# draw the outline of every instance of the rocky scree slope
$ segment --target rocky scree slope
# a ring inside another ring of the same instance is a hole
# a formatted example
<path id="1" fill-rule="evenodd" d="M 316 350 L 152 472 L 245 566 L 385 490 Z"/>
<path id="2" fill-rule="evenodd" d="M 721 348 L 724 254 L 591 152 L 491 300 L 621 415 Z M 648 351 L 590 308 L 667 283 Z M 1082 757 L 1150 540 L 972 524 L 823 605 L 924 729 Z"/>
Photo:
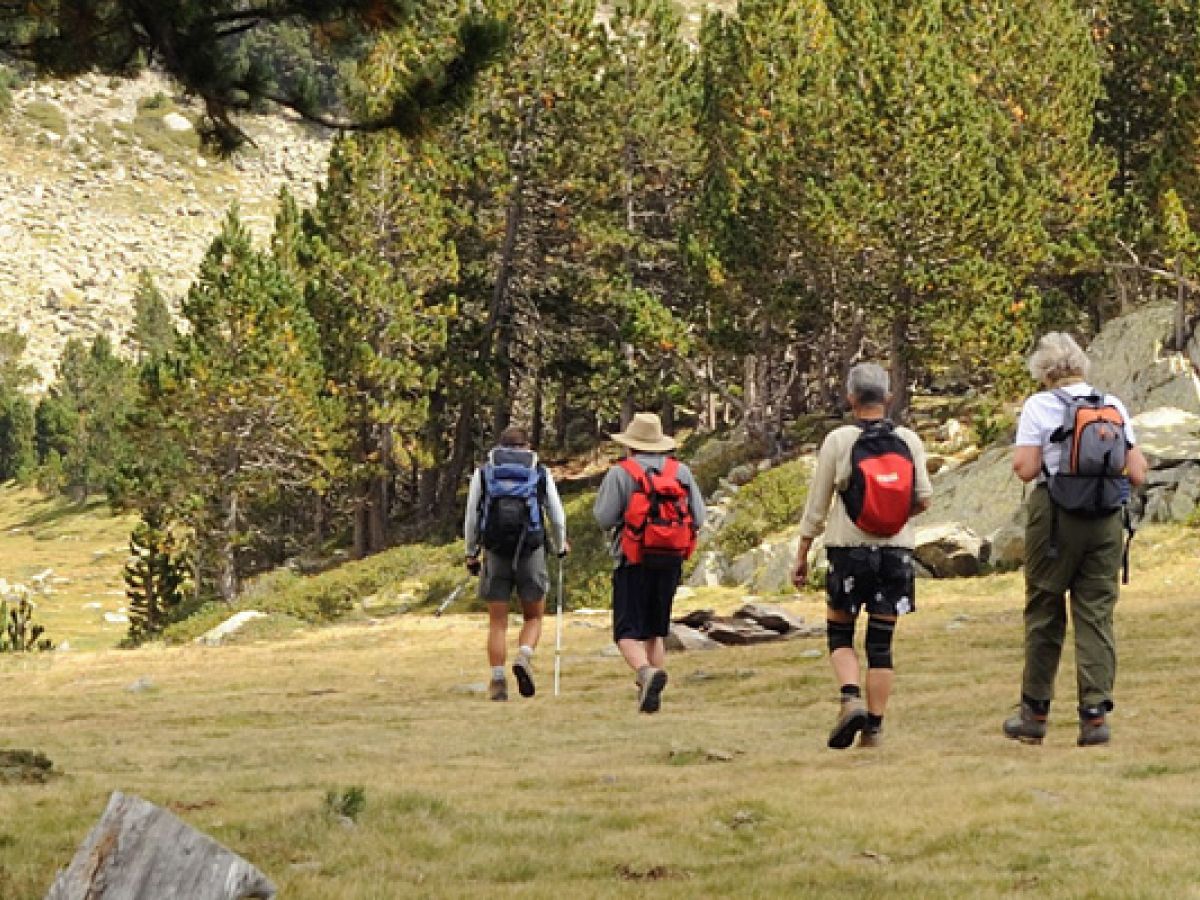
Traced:
<path id="1" fill-rule="evenodd" d="M 148 270 L 174 305 L 180 300 L 229 207 L 237 202 L 246 222 L 259 237 L 269 234 L 281 187 L 286 185 L 302 202 L 310 200 L 324 174 L 332 134 L 281 116 L 248 117 L 244 125 L 254 143 L 229 160 L 205 156 L 194 126 L 199 111 L 174 93 L 170 81 L 149 72 L 131 81 L 91 75 L 68 81 L 37 81 L 13 92 L 13 107 L 0 123 L 0 327 L 22 331 L 28 338 L 28 361 L 36 367 L 44 384 L 51 381 L 62 346 L 73 336 L 89 341 L 98 333 L 106 333 L 122 346 L 133 320 L 133 297 L 140 271 Z"/>

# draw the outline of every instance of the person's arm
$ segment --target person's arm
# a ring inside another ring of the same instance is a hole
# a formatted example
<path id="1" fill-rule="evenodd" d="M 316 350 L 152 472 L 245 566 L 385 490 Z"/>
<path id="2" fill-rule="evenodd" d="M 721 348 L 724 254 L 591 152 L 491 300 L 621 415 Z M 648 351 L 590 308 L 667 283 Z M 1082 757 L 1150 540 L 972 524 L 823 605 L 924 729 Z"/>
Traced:
<path id="1" fill-rule="evenodd" d="M 605 529 L 615 528 L 623 523 L 625 510 L 632 488 L 631 484 L 626 488 L 629 477 L 619 466 L 614 466 L 606 474 L 598 491 L 593 510 L 594 516 L 598 524 Z"/>
<path id="2" fill-rule="evenodd" d="M 1140 447 L 1134 446 L 1129 449 L 1126 458 L 1126 473 L 1131 485 L 1136 487 L 1145 483 L 1148 473 L 1149 466 L 1146 458 Z"/>
<path id="3" fill-rule="evenodd" d="M 558 552 L 565 555 L 570 550 L 570 546 L 567 535 L 567 524 L 565 511 L 552 476 L 548 469 L 543 468 L 545 492 L 545 503 L 546 515 L 552 527 L 552 546 Z"/>
<path id="4" fill-rule="evenodd" d="M 1015 446 L 1012 466 L 1015 474 L 1024 482 L 1029 482 L 1035 479 L 1041 471 L 1042 463 L 1042 451 L 1041 446 L 1025 446 Z"/>
<path id="5" fill-rule="evenodd" d="M 792 575 L 792 583 L 799 589 L 803 588 L 808 578 L 808 557 L 815 537 L 823 532 L 834 492 L 836 473 L 836 448 L 833 440 L 827 437 L 820 449 L 816 468 L 809 486 L 809 491 L 801 526 L 801 534 Z"/>
<path id="6" fill-rule="evenodd" d="M 914 431 L 905 437 L 913 454 L 915 485 L 915 494 L 913 503 L 912 514 L 917 515 L 927 510 L 931 505 L 933 494 L 933 488 L 928 469 L 926 450 L 919 436 Z"/>
<path id="7" fill-rule="evenodd" d="M 689 506 L 695 526 L 699 530 L 704 524 L 707 517 L 707 509 L 703 494 L 696 482 L 696 478 L 689 468 L 681 464 L 681 470 L 685 477 L 683 481 L 688 491 L 689 499 Z"/>
<path id="8" fill-rule="evenodd" d="M 480 552 L 478 531 L 479 523 L 479 509 L 482 493 L 482 476 L 480 470 L 476 469 L 473 474 L 470 484 L 464 519 L 465 556 L 469 559 L 477 558 Z"/>
<path id="9" fill-rule="evenodd" d="M 1039 395 L 1035 395 L 1026 400 L 1023 406 L 1018 423 L 1012 467 L 1018 478 L 1027 483 L 1035 479 L 1041 471 L 1043 460 L 1042 448 L 1043 434 L 1038 424 L 1038 419 L 1043 414 L 1039 406 Z"/>

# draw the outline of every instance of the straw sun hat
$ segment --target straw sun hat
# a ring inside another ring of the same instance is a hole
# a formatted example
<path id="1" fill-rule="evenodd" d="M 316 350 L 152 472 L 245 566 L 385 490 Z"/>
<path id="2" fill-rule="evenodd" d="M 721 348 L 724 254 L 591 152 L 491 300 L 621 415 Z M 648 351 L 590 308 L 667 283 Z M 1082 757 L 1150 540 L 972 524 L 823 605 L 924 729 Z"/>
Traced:
<path id="1" fill-rule="evenodd" d="M 612 439 L 637 451 L 653 453 L 664 453 L 675 449 L 676 443 L 673 438 L 664 435 L 659 415 L 652 413 L 637 413 L 623 431 L 611 435 Z"/>

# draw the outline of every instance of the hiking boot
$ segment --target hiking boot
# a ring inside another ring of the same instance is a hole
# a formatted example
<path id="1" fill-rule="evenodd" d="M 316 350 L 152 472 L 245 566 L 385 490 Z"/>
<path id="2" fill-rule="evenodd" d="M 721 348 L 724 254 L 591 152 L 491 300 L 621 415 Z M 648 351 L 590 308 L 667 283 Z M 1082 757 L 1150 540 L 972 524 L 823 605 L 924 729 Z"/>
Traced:
<path id="1" fill-rule="evenodd" d="M 1102 745 L 1109 743 L 1111 736 L 1110 729 L 1105 718 L 1101 717 L 1080 720 L 1080 730 L 1077 742 L 1078 747 Z"/>
<path id="2" fill-rule="evenodd" d="M 667 683 L 668 677 L 664 670 L 653 668 L 649 668 L 639 685 L 638 708 L 639 712 L 650 714 L 656 713 L 660 709 L 661 699 L 661 694 Z"/>
<path id="3" fill-rule="evenodd" d="M 842 696 L 841 701 L 841 708 L 839 716 L 828 738 L 828 747 L 832 749 L 846 749 L 852 745 L 856 735 L 866 727 L 868 715 L 865 705 L 860 697 L 852 696 Z"/>
<path id="4" fill-rule="evenodd" d="M 503 702 L 508 700 L 507 685 L 505 679 L 500 678 L 491 680 L 488 687 L 488 697 L 490 701 Z"/>
<path id="5" fill-rule="evenodd" d="M 868 727 L 862 730 L 859 736 L 858 747 L 865 749 L 876 749 L 882 747 L 882 734 L 881 729 L 872 729 Z"/>
<path id="6" fill-rule="evenodd" d="M 1046 734 L 1047 715 L 1035 713 L 1032 707 L 1027 702 L 1022 702 L 1018 711 L 1003 722 L 1003 730 L 1006 737 L 1030 744 L 1041 744 Z"/>
<path id="7" fill-rule="evenodd" d="M 511 668 L 516 679 L 520 695 L 527 698 L 535 696 L 535 686 L 532 673 L 532 660 L 520 653 Z"/>

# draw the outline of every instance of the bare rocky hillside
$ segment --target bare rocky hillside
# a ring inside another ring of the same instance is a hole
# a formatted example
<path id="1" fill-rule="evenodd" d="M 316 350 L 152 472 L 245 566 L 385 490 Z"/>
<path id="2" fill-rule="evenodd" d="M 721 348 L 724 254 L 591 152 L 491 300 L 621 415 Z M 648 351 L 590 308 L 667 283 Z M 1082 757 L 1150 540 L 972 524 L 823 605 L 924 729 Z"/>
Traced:
<path id="1" fill-rule="evenodd" d="M 52 378 L 56 361 L 66 339 L 106 332 L 120 344 L 132 321 L 132 299 L 140 270 L 149 270 L 174 303 L 183 295 L 223 217 L 235 201 L 252 229 L 262 237 L 269 233 L 280 188 L 286 185 L 303 201 L 309 200 L 324 174 L 331 134 L 278 116 L 250 118 L 244 124 L 254 143 L 229 161 L 205 156 L 193 125 L 198 115 L 159 75 L 147 74 L 132 82 L 91 75 L 69 82 L 39 82 L 14 92 L 14 108 L 0 125 L 0 328 L 17 328 L 29 337 L 29 357 L 46 381 Z"/>

